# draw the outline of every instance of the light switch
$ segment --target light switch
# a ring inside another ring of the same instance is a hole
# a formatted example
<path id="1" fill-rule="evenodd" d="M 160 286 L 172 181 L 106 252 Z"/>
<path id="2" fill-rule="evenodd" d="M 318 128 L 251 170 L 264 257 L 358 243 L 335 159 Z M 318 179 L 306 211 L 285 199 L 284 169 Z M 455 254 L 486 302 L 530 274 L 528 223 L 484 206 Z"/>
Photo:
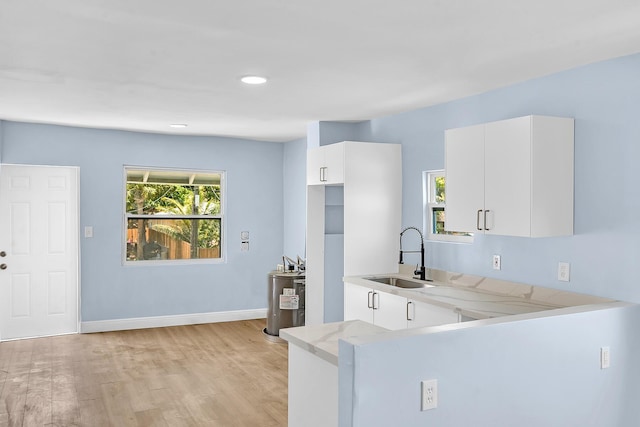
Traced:
<path id="1" fill-rule="evenodd" d="M 92 238 L 93 236 L 93 227 L 91 226 L 85 226 L 84 229 L 84 237 L 87 238 Z"/>

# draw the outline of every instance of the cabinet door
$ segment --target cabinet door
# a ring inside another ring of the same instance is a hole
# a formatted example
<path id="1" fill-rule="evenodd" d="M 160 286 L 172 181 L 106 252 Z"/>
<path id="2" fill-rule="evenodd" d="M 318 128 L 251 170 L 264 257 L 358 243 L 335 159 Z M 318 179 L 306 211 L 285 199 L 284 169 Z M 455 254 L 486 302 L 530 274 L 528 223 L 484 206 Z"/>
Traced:
<path id="1" fill-rule="evenodd" d="M 484 155 L 484 125 L 446 130 L 445 135 L 446 212 L 445 227 L 446 231 L 461 231 L 479 233 L 483 231 L 484 219 L 484 176 L 485 172 Z"/>
<path id="2" fill-rule="evenodd" d="M 325 183 L 321 179 L 322 169 L 325 163 L 325 153 L 323 149 L 325 147 L 319 147 L 308 150 L 307 155 L 307 185 L 320 185 Z"/>
<path id="3" fill-rule="evenodd" d="M 307 185 L 317 185 L 344 184 L 344 143 L 336 143 L 308 150 L 307 157 Z"/>
<path id="4" fill-rule="evenodd" d="M 409 319 L 408 324 L 409 328 L 423 327 L 428 326 L 435 326 L 454 323 L 458 323 L 458 314 L 451 309 L 418 301 L 408 300 L 407 303 L 407 311 Z"/>
<path id="5" fill-rule="evenodd" d="M 407 320 L 406 305 L 407 299 L 403 297 L 384 292 L 375 291 L 374 296 L 374 308 L 373 310 L 374 324 L 391 330 L 407 329 Z"/>
<path id="6" fill-rule="evenodd" d="M 371 289 L 346 282 L 344 284 L 344 320 L 360 320 L 372 323 L 374 323 L 372 306 L 373 298 L 373 292 Z"/>
<path id="7" fill-rule="evenodd" d="M 487 218 L 487 234 L 518 236 L 526 237 L 530 236 L 531 212 L 531 116 L 512 119 L 485 124 L 485 207 Z M 449 197 L 449 185 L 447 181 L 447 198 Z M 448 219 L 449 201 L 447 199 L 447 219 Z"/>
<path id="8" fill-rule="evenodd" d="M 324 170 L 323 175 L 324 183 L 328 185 L 333 184 L 344 184 L 344 155 L 345 149 L 343 143 L 338 143 L 336 144 L 332 144 L 321 147 L 324 151 L 325 158 L 324 159 Z"/>

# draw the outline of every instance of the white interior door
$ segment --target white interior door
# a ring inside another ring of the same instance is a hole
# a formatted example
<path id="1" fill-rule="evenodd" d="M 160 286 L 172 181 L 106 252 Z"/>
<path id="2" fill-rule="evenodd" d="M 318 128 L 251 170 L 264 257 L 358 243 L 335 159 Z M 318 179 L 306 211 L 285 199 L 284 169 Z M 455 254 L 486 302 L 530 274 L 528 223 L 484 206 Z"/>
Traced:
<path id="1" fill-rule="evenodd" d="M 3 165 L 0 169 L 0 250 L 6 254 L 0 260 L 4 268 L 0 270 L 0 340 L 46 336 L 78 332 L 78 168 L 11 165 Z"/>

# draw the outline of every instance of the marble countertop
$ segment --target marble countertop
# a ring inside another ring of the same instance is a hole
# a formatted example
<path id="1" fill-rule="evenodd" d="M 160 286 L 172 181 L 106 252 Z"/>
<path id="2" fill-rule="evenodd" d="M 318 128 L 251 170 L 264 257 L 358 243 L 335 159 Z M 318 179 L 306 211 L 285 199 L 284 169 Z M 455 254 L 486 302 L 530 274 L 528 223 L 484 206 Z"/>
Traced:
<path id="1" fill-rule="evenodd" d="M 344 281 L 350 283 L 451 309 L 465 316 L 480 320 L 486 318 L 480 323 L 503 321 L 504 316 L 516 315 L 533 316 L 543 316 L 554 315 L 553 309 L 559 309 L 558 314 L 584 310 L 595 309 L 595 306 L 586 307 L 595 304 L 616 303 L 614 300 L 541 287 L 467 275 L 443 272 L 434 270 L 432 275 L 434 282 L 427 282 L 427 287 L 412 289 L 401 288 L 369 280 L 366 277 L 395 277 L 407 280 L 413 280 L 405 274 L 394 274 L 344 277 Z M 360 342 L 417 334 L 471 326 L 468 322 L 432 327 L 393 331 L 358 320 L 280 329 L 281 338 L 315 355 L 336 366 L 338 365 L 338 341 L 341 339 Z"/>
<path id="2" fill-rule="evenodd" d="M 340 322 L 281 329 L 279 332 L 281 338 L 308 351 L 313 354 L 338 367 L 338 340 L 356 337 L 361 337 L 384 333 L 390 330 L 359 320 L 351 320 L 353 321 Z"/>
<path id="3" fill-rule="evenodd" d="M 344 281 L 350 283 L 428 303 L 451 309 L 465 316 L 475 319 L 485 319 L 510 315 L 530 313 L 573 306 L 611 302 L 612 300 L 545 288 L 508 282 L 461 275 L 444 276 L 436 277 L 433 282 L 427 282 L 427 287 L 414 289 L 401 288 L 372 281 L 365 278 L 382 276 L 408 279 L 406 275 L 396 274 L 386 275 L 345 277 Z"/>

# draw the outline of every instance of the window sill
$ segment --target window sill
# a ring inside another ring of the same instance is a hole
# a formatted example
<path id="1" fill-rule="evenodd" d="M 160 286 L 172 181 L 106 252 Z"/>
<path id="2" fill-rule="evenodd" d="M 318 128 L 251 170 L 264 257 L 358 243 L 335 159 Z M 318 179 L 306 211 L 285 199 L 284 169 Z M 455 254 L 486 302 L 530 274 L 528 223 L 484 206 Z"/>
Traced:
<path id="1" fill-rule="evenodd" d="M 444 242 L 459 243 L 473 243 L 475 237 L 471 236 L 457 236 L 453 235 L 431 234 L 431 233 L 427 236 L 427 240 L 432 241 Z"/>

